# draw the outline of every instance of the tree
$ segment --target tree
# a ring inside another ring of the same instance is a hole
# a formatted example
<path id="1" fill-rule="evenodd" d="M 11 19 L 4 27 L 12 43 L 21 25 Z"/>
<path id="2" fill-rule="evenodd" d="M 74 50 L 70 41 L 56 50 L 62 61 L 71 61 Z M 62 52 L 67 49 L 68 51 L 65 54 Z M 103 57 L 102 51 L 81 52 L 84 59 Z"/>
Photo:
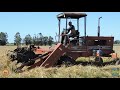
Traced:
<path id="1" fill-rule="evenodd" d="M 8 39 L 8 34 L 3 32 L 0 32 L 0 45 L 6 45 L 8 40 L 7 37 Z"/>
<path id="2" fill-rule="evenodd" d="M 34 34 L 33 41 L 32 39 L 33 44 L 38 45 L 43 45 L 44 44 L 43 40 L 43 36 L 42 33 L 40 33 L 36 34 L 38 35 Z"/>
<path id="3" fill-rule="evenodd" d="M 48 45 L 50 45 L 51 46 L 53 42 L 53 38 L 50 36 L 49 35 L 48 41 Z"/>
<path id="4" fill-rule="evenodd" d="M 27 45 L 32 44 L 32 38 L 30 34 L 26 35 L 24 39 L 24 43 Z"/>
<path id="5" fill-rule="evenodd" d="M 39 45 L 39 38 L 40 37 L 36 36 L 36 45 Z"/>
<path id="6" fill-rule="evenodd" d="M 120 44 L 120 40 L 116 40 L 115 39 L 114 44 Z"/>
<path id="7" fill-rule="evenodd" d="M 42 33 L 40 33 L 38 34 L 39 38 L 38 36 L 39 40 L 39 45 L 43 45 L 43 37 Z"/>
<path id="8" fill-rule="evenodd" d="M 19 32 L 17 32 L 14 37 L 15 37 L 14 40 L 15 45 L 17 45 L 17 46 L 21 44 L 22 39 Z"/>
<path id="9" fill-rule="evenodd" d="M 32 39 L 32 42 L 35 46 L 37 44 L 36 41 L 37 43 L 37 38 L 35 33 Z"/>
<path id="10" fill-rule="evenodd" d="M 36 45 L 35 41 L 35 37 L 32 38 L 32 42 L 35 46 Z"/>
<path id="11" fill-rule="evenodd" d="M 43 36 L 43 40 L 45 47 L 47 45 L 48 41 L 48 37 L 46 35 L 44 38 Z"/>

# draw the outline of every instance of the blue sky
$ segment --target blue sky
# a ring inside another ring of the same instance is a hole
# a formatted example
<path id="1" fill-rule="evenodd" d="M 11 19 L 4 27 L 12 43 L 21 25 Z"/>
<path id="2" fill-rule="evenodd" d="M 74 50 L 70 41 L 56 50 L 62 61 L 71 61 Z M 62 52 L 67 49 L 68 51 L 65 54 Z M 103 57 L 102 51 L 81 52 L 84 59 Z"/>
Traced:
<path id="1" fill-rule="evenodd" d="M 16 32 L 20 32 L 21 37 L 23 38 L 28 34 L 30 34 L 32 36 L 35 34 L 41 33 L 45 36 L 52 36 L 54 38 L 56 34 L 54 33 L 58 32 L 58 21 L 56 17 L 57 13 L 58 14 L 62 12 L 0 12 L 0 32 L 7 32 L 8 34 L 8 41 L 10 42 L 14 42 L 14 36 Z M 93 35 L 93 36 L 97 35 L 98 19 L 98 18 L 102 16 L 103 18 L 101 20 L 101 35 L 104 36 L 111 36 L 111 35 L 115 37 L 115 40 L 118 39 L 120 40 L 119 36 L 120 36 L 119 30 L 120 28 L 120 12 L 84 12 L 88 15 L 87 18 L 87 35 Z M 80 31 L 82 37 L 84 34 L 84 19 L 80 19 Z M 65 24 L 64 20 L 62 20 L 61 25 L 61 29 L 65 28 Z M 75 20 L 71 20 L 75 26 L 77 30 L 76 24 L 76 22 Z"/>

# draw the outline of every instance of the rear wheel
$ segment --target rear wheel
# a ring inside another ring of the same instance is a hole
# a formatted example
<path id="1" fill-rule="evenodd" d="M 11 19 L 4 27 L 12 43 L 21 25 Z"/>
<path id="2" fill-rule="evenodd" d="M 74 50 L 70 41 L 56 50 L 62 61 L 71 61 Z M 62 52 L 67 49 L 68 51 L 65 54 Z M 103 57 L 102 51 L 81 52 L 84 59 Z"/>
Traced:
<path id="1" fill-rule="evenodd" d="M 103 64 L 103 59 L 100 57 L 96 57 L 95 60 L 95 64 L 98 66 L 102 66 Z"/>
<path id="2" fill-rule="evenodd" d="M 74 65 L 75 64 L 75 60 L 68 56 L 61 56 L 59 60 L 58 61 L 57 65 L 62 65 L 62 64 L 66 66 Z"/>

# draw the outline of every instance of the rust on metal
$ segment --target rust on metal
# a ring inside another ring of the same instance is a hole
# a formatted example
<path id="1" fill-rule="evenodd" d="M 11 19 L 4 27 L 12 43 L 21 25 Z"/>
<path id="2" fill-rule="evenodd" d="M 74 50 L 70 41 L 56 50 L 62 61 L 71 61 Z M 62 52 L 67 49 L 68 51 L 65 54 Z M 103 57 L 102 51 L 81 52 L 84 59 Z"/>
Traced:
<path id="1" fill-rule="evenodd" d="M 58 43 L 54 50 L 48 57 L 41 65 L 41 67 L 46 67 L 46 68 L 54 66 L 57 61 L 60 57 L 61 56 L 68 50 L 60 43 Z"/>

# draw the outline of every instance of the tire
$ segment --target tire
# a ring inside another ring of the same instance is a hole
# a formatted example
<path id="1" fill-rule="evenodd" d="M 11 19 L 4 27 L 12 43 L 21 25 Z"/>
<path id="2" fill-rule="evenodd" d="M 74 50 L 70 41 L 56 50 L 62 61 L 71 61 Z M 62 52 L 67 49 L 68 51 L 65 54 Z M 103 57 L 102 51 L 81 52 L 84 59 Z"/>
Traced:
<path id="1" fill-rule="evenodd" d="M 120 60 L 119 60 L 117 61 L 116 61 L 115 65 L 120 65 Z"/>
<path id="2" fill-rule="evenodd" d="M 98 66 L 102 66 L 103 64 L 103 59 L 100 57 L 96 57 L 95 60 L 95 64 Z"/>
<path id="3" fill-rule="evenodd" d="M 75 60 L 68 56 L 64 56 L 60 57 L 60 59 L 58 61 L 57 65 L 61 65 L 64 64 L 66 66 L 74 65 L 75 64 Z"/>
<path id="4" fill-rule="evenodd" d="M 67 66 L 74 65 L 75 63 L 75 62 L 72 58 L 68 57 L 66 57 L 63 62 L 63 64 L 65 64 Z"/>

